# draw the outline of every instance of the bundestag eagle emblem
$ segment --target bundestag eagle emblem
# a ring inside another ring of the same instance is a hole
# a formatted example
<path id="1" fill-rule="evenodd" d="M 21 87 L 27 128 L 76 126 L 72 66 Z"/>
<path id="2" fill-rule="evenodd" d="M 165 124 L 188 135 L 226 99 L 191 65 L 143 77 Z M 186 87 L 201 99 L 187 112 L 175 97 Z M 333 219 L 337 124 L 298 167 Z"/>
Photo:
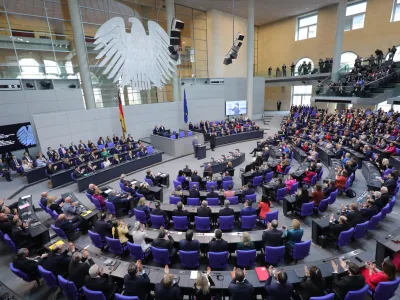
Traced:
<path id="1" fill-rule="evenodd" d="M 95 59 L 104 59 L 100 62 L 99 67 L 107 66 L 102 74 L 108 74 L 108 79 L 113 79 L 115 83 L 120 79 L 120 86 L 131 85 L 133 89 L 143 90 L 147 90 L 154 86 L 161 88 L 173 75 L 176 63 L 169 55 L 168 47 L 170 43 L 168 34 L 164 30 L 158 23 L 152 21 L 148 21 L 148 27 L 149 35 L 147 35 L 142 23 L 138 18 L 132 17 L 128 19 L 131 24 L 131 33 L 127 33 L 125 29 L 125 21 L 120 17 L 114 17 L 102 25 L 97 32 L 95 36 L 96 51 L 102 49 Z"/>

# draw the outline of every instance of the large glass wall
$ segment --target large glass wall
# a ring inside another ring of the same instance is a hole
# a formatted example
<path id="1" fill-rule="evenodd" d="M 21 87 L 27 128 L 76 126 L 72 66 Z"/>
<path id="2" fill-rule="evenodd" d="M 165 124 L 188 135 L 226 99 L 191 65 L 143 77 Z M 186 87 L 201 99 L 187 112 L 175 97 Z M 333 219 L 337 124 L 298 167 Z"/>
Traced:
<path id="1" fill-rule="evenodd" d="M 79 77 L 79 72 L 67 0 L 0 0 L 0 78 L 69 78 L 74 79 Z M 148 20 L 156 21 L 167 31 L 165 3 L 161 0 L 79 0 L 82 24 L 86 42 L 86 46 L 94 93 L 97 107 L 116 106 L 116 97 L 118 90 L 117 85 L 103 75 L 104 68 L 98 68 L 99 61 L 95 59 L 98 53 L 93 43 L 95 34 L 102 24 L 111 18 L 118 16 L 125 20 L 127 33 L 131 30 L 128 18 L 134 16 L 141 19 L 146 30 Z M 178 5 L 175 5 L 175 16 L 185 22 L 185 28 L 182 33 L 182 42 L 179 49 L 180 57 L 177 70 L 179 77 L 202 78 L 208 78 L 208 64 L 206 14 L 205 12 Z M 149 91 L 138 91 L 129 87 L 119 91 L 125 105 L 173 101 L 172 88 L 169 84 L 161 89 L 154 88 Z"/>
<path id="2" fill-rule="evenodd" d="M 0 0 L 0 78 L 78 78 L 77 62 L 68 7 L 65 0 L 32 0 L 28 1 L 20 0 Z"/>
<path id="3" fill-rule="evenodd" d="M 127 33 L 131 31 L 131 25 L 127 19 L 133 16 L 139 18 L 147 31 L 147 22 L 150 20 L 158 22 L 167 32 L 167 19 L 164 1 L 160 0 L 79 0 L 83 27 L 90 70 L 92 75 L 92 81 L 95 94 L 95 100 L 98 107 L 114 106 L 117 104 L 115 97 L 118 90 L 117 85 L 103 75 L 104 67 L 99 67 L 99 61 L 95 58 L 99 52 L 94 50 L 95 46 L 93 43 L 95 34 L 102 24 L 111 18 L 116 17 L 122 17 L 125 21 Z M 185 26 L 181 34 L 182 39 L 179 49 L 180 57 L 178 61 L 177 72 L 179 78 L 208 78 L 208 64 L 207 41 L 206 12 L 197 10 L 183 6 L 175 5 L 175 14 L 176 18 L 184 22 Z M 172 86 L 168 84 L 161 89 L 154 88 L 148 91 L 141 91 L 128 87 L 119 90 L 123 104 L 129 105 L 173 101 Z"/>

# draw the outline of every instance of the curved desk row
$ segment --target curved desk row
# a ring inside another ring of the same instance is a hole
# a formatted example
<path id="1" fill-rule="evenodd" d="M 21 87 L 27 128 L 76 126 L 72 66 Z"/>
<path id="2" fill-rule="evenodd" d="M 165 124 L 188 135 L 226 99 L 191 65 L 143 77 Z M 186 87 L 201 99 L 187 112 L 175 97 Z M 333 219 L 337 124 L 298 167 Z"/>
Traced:
<path id="1" fill-rule="evenodd" d="M 122 174 L 127 174 L 132 172 L 152 165 L 158 163 L 162 161 L 162 152 L 155 151 L 151 154 L 148 154 L 144 157 L 136 158 L 135 160 L 127 161 L 121 163 L 117 165 L 106 168 L 100 170 L 78 179 L 77 182 L 78 186 L 78 190 L 81 192 L 87 189 L 89 184 L 93 183 L 94 184 L 99 185 L 105 182 L 118 178 Z"/>
<path id="2" fill-rule="evenodd" d="M 339 257 L 352 262 L 361 267 L 365 266 L 365 262 L 374 261 L 373 255 L 361 249 L 346 253 L 307 263 L 307 266 L 317 266 L 321 271 L 323 276 L 328 279 L 332 277 L 332 271 L 331 261 L 333 260 L 338 264 Z M 218 292 L 222 292 L 224 296 L 229 296 L 228 287 L 232 280 L 231 275 L 231 270 L 225 270 L 221 271 L 213 270 L 210 275 L 215 285 L 211 287 L 211 293 Z M 185 295 L 189 295 L 193 293 L 193 289 L 196 279 L 191 279 L 191 273 L 196 271 L 177 269 L 170 269 L 169 273 L 179 277 L 179 285 L 181 289 L 181 293 Z M 288 282 L 293 283 L 295 290 L 301 282 L 304 276 L 304 264 L 299 264 L 282 267 L 278 269 L 285 271 L 288 277 Z M 116 282 L 122 285 L 124 276 L 127 274 L 129 262 L 113 258 L 111 260 L 115 262 L 113 271 L 111 275 Z M 157 267 L 144 265 L 144 271 L 148 274 L 152 288 L 164 278 L 164 266 Z M 254 294 L 262 294 L 264 291 L 265 281 L 259 280 L 255 270 L 251 269 L 246 272 L 246 279 L 255 287 Z M 104 262 L 111 259 L 97 250 L 92 251 L 93 248 L 91 246 L 89 253 L 95 263 L 100 267 L 104 268 L 105 272 L 108 273 L 108 267 Z M 78 239 L 75 244 L 78 251 L 89 245 L 83 243 L 82 239 Z M 44 245 L 47 249 L 55 243 L 61 240 L 59 237 Z M 342 274 L 346 272 L 339 265 L 339 273 Z"/>
<path id="3" fill-rule="evenodd" d="M 216 146 L 221 146 L 226 144 L 242 142 L 247 140 L 263 138 L 264 132 L 264 130 L 256 130 L 252 131 L 240 133 L 225 136 L 217 137 L 216 138 Z"/>

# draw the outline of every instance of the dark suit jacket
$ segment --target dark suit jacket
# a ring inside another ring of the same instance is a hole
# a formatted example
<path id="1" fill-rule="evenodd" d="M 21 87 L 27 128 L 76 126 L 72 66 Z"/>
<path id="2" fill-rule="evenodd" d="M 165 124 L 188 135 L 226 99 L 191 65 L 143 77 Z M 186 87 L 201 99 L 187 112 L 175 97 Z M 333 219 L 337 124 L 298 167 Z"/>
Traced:
<path id="1" fill-rule="evenodd" d="M 264 231 L 262 237 L 264 245 L 265 246 L 277 247 L 282 245 L 282 236 L 283 232 L 281 230 L 277 229 L 270 229 L 272 230 L 268 230 Z"/>
<path id="2" fill-rule="evenodd" d="M 61 229 L 67 234 L 73 232 L 75 230 L 73 224 L 73 223 L 68 220 L 65 220 L 61 222 L 57 220 L 55 223 L 55 226 Z"/>
<path id="3" fill-rule="evenodd" d="M 231 208 L 223 208 L 219 210 L 219 216 L 234 216 L 234 210 Z"/>
<path id="4" fill-rule="evenodd" d="M 151 214 L 155 215 L 164 216 L 164 219 L 167 220 L 168 220 L 168 218 L 167 213 L 160 208 L 155 208 L 151 210 Z"/>
<path id="5" fill-rule="evenodd" d="M 94 229 L 96 233 L 98 233 L 101 237 L 104 242 L 105 240 L 105 238 L 107 235 L 108 237 L 111 230 L 112 226 L 113 225 L 108 222 L 103 220 L 98 220 L 94 225 Z"/>
<path id="6" fill-rule="evenodd" d="M 189 214 L 187 210 L 181 210 L 175 209 L 174 211 L 173 209 L 172 216 L 189 216 Z"/>
<path id="7" fill-rule="evenodd" d="M 39 260 L 39 263 L 33 260 L 24 258 L 26 259 L 15 259 L 13 262 L 14 267 L 27 274 L 30 279 L 37 279 L 41 277 L 39 272 L 38 269 L 38 265 L 40 264 L 41 260 Z"/>
<path id="8" fill-rule="evenodd" d="M 200 198 L 200 192 L 197 190 L 190 189 L 189 192 L 189 198 Z"/>
<path id="9" fill-rule="evenodd" d="M 300 285 L 300 293 L 302 297 L 303 300 L 309 300 L 311 296 L 312 297 L 317 297 L 324 296 L 325 294 L 325 281 L 322 282 L 317 285 L 310 280 L 307 279 L 309 278 L 304 276 L 303 281 Z"/>
<path id="10" fill-rule="evenodd" d="M 349 211 L 346 215 L 348 221 L 348 225 L 351 227 L 353 227 L 362 221 L 362 217 L 359 211 Z"/>
<path id="11" fill-rule="evenodd" d="M 255 193 L 255 190 L 252 188 L 248 189 L 247 189 L 243 191 L 243 196 L 247 195 L 251 195 Z"/>
<path id="12" fill-rule="evenodd" d="M 83 286 L 85 285 L 85 277 L 89 275 L 88 273 L 89 269 L 94 263 L 93 259 L 89 259 L 83 262 L 78 262 L 71 260 L 71 261 L 68 268 L 68 280 L 73 281 L 76 286 L 79 289 Z"/>
<path id="13" fill-rule="evenodd" d="M 340 277 L 337 273 L 333 273 L 333 282 L 332 287 L 337 294 L 343 299 L 344 299 L 346 295 L 349 291 L 353 291 L 358 290 L 364 287 L 365 283 L 365 279 L 364 278 L 361 274 L 356 276 L 344 276 L 341 280 Z"/>
<path id="14" fill-rule="evenodd" d="M 218 193 L 214 191 L 215 192 L 211 192 L 207 193 L 206 197 L 209 198 L 219 198 L 219 193 Z"/>
<path id="15" fill-rule="evenodd" d="M 91 278 L 87 275 L 85 282 L 85 286 L 89 289 L 95 291 L 100 291 L 104 293 L 105 296 L 106 294 L 106 300 L 114 292 L 116 288 L 116 284 L 113 283 L 112 280 L 111 276 L 106 276 L 109 278 L 101 277 Z"/>
<path id="16" fill-rule="evenodd" d="M 240 215 L 243 216 L 248 216 L 257 215 L 257 209 L 256 209 L 252 207 L 247 207 L 243 208 L 240 212 Z"/>
<path id="17" fill-rule="evenodd" d="M 186 239 L 182 239 L 179 243 L 180 247 L 180 250 L 185 251 L 199 251 L 200 247 L 200 244 L 198 240 L 187 241 Z"/>
<path id="18" fill-rule="evenodd" d="M 50 253 L 47 258 L 44 258 L 42 264 L 43 268 L 49 271 L 50 271 L 57 276 L 58 275 L 62 275 L 67 273 L 68 269 L 71 259 L 68 255 L 67 257 L 68 250 L 63 252 L 65 253 L 59 254 Z"/>
<path id="19" fill-rule="evenodd" d="M 155 285 L 154 290 L 155 300 L 181 300 L 182 298 L 180 294 L 180 287 L 176 284 L 168 288 L 165 288 L 162 283 L 159 283 Z"/>
<path id="20" fill-rule="evenodd" d="M 379 213 L 379 207 L 377 205 L 373 205 L 365 209 L 361 210 L 360 211 L 361 214 L 363 218 L 363 221 L 368 221 L 374 216 Z"/>
<path id="21" fill-rule="evenodd" d="M 341 232 L 349 229 L 349 228 L 348 224 L 340 224 L 336 222 L 334 223 L 330 223 L 329 226 L 332 237 L 333 235 L 336 238 L 338 238 Z"/>
<path id="22" fill-rule="evenodd" d="M 213 238 L 209 243 L 209 251 L 212 252 L 221 252 L 228 251 L 228 242 L 222 239 L 221 240 L 217 240 Z"/>
<path id="23" fill-rule="evenodd" d="M 207 208 L 203 207 L 198 207 L 197 210 L 197 216 L 202 217 L 211 217 L 212 212 L 210 208 L 208 206 Z"/>
<path id="24" fill-rule="evenodd" d="M 28 231 L 24 229 L 19 227 L 13 226 L 12 229 L 12 237 L 11 237 L 17 248 L 20 248 L 27 247 L 27 246 L 32 239 Z"/>
<path id="25" fill-rule="evenodd" d="M 174 242 L 173 238 L 170 236 L 168 236 L 168 239 L 162 239 L 158 238 L 153 240 L 152 246 L 156 248 L 163 249 L 168 249 L 169 253 L 172 254 L 172 253 Z"/>
<path id="26" fill-rule="evenodd" d="M 46 207 L 47 207 L 48 202 L 47 198 L 43 197 L 41 197 L 40 200 L 41 204 Z"/>
<path id="27" fill-rule="evenodd" d="M 265 287 L 268 297 L 267 299 L 289 300 L 293 293 L 293 288 L 291 283 L 281 284 L 277 282 L 272 282 L 272 276 L 269 276 L 266 282 Z"/>
<path id="28" fill-rule="evenodd" d="M 4 234 L 8 234 L 11 238 L 12 234 L 12 227 L 13 227 L 11 223 L 12 222 L 6 221 L 4 222 L 0 222 L 0 229 Z"/>
<path id="29" fill-rule="evenodd" d="M 150 280 L 147 274 L 145 273 L 141 275 L 139 275 L 134 277 L 128 274 L 125 275 L 124 280 L 124 295 L 127 296 L 136 296 L 141 300 L 145 300 L 150 289 Z"/>
<path id="30" fill-rule="evenodd" d="M 379 211 L 383 209 L 381 208 L 384 208 L 389 201 L 390 199 L 390 197 L 388 193 L 383 193 L 385 194 L 381 194 L 381 197 L 377 199 L 375 199 L 375 205 L 378 206 L 379 210 Z"/>
<path id="31" fill-rule="evenodd" d="M 201 182 L 202 178 L 198 175 L 192 175 L 191 177 L 191 181 L 194 182 Z"/>
<path id="32" fill-rule="evenodd" d="M 20 159 L 16 159 L 17 162 L 17 165 L 15 162 L 14 159 L 11 159 L 10 162 L 11 167 L 13 168 L 17 168 L 17 166 L 18 163 L 19 167 L 22 167 L 22 161 Z"/>
<path id="33" fill-rule="evenodd" d="M 394 190 L 396 189 L 397 185 L 397 180 L 393 178 L 389 179 L 386 179 L 383 184 L 382 186 L 384 186 L 388 188 L 388 194 L 390 195 L 394 195 Z"/>
<path id="34" fill-rule="evenodd" d="M 254 289 L 253 285 L 245 279 L 241 282 L 237 283 L 235 279 L 232 279 L 231 283 L 229 285 L 228 289 L 231 296 L 230 298 L 231 300 L 235 300 L 252 299 L 252 296 Z"/>

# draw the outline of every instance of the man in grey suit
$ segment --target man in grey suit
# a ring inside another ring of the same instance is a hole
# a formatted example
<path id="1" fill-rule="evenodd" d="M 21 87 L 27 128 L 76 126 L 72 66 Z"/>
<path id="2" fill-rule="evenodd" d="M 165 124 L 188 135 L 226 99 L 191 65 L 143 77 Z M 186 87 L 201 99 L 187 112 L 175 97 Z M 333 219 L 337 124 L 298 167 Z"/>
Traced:
<path id="1" fill-rule="evenodd" d="M 197 157 L 197 148 L 198 150 L 197 146 L 199 143 L 198 144 L 198 139 L 196 135 L 192 141 L 193 148 L 194 150 L 194 155 L 196 159 Z"/>

